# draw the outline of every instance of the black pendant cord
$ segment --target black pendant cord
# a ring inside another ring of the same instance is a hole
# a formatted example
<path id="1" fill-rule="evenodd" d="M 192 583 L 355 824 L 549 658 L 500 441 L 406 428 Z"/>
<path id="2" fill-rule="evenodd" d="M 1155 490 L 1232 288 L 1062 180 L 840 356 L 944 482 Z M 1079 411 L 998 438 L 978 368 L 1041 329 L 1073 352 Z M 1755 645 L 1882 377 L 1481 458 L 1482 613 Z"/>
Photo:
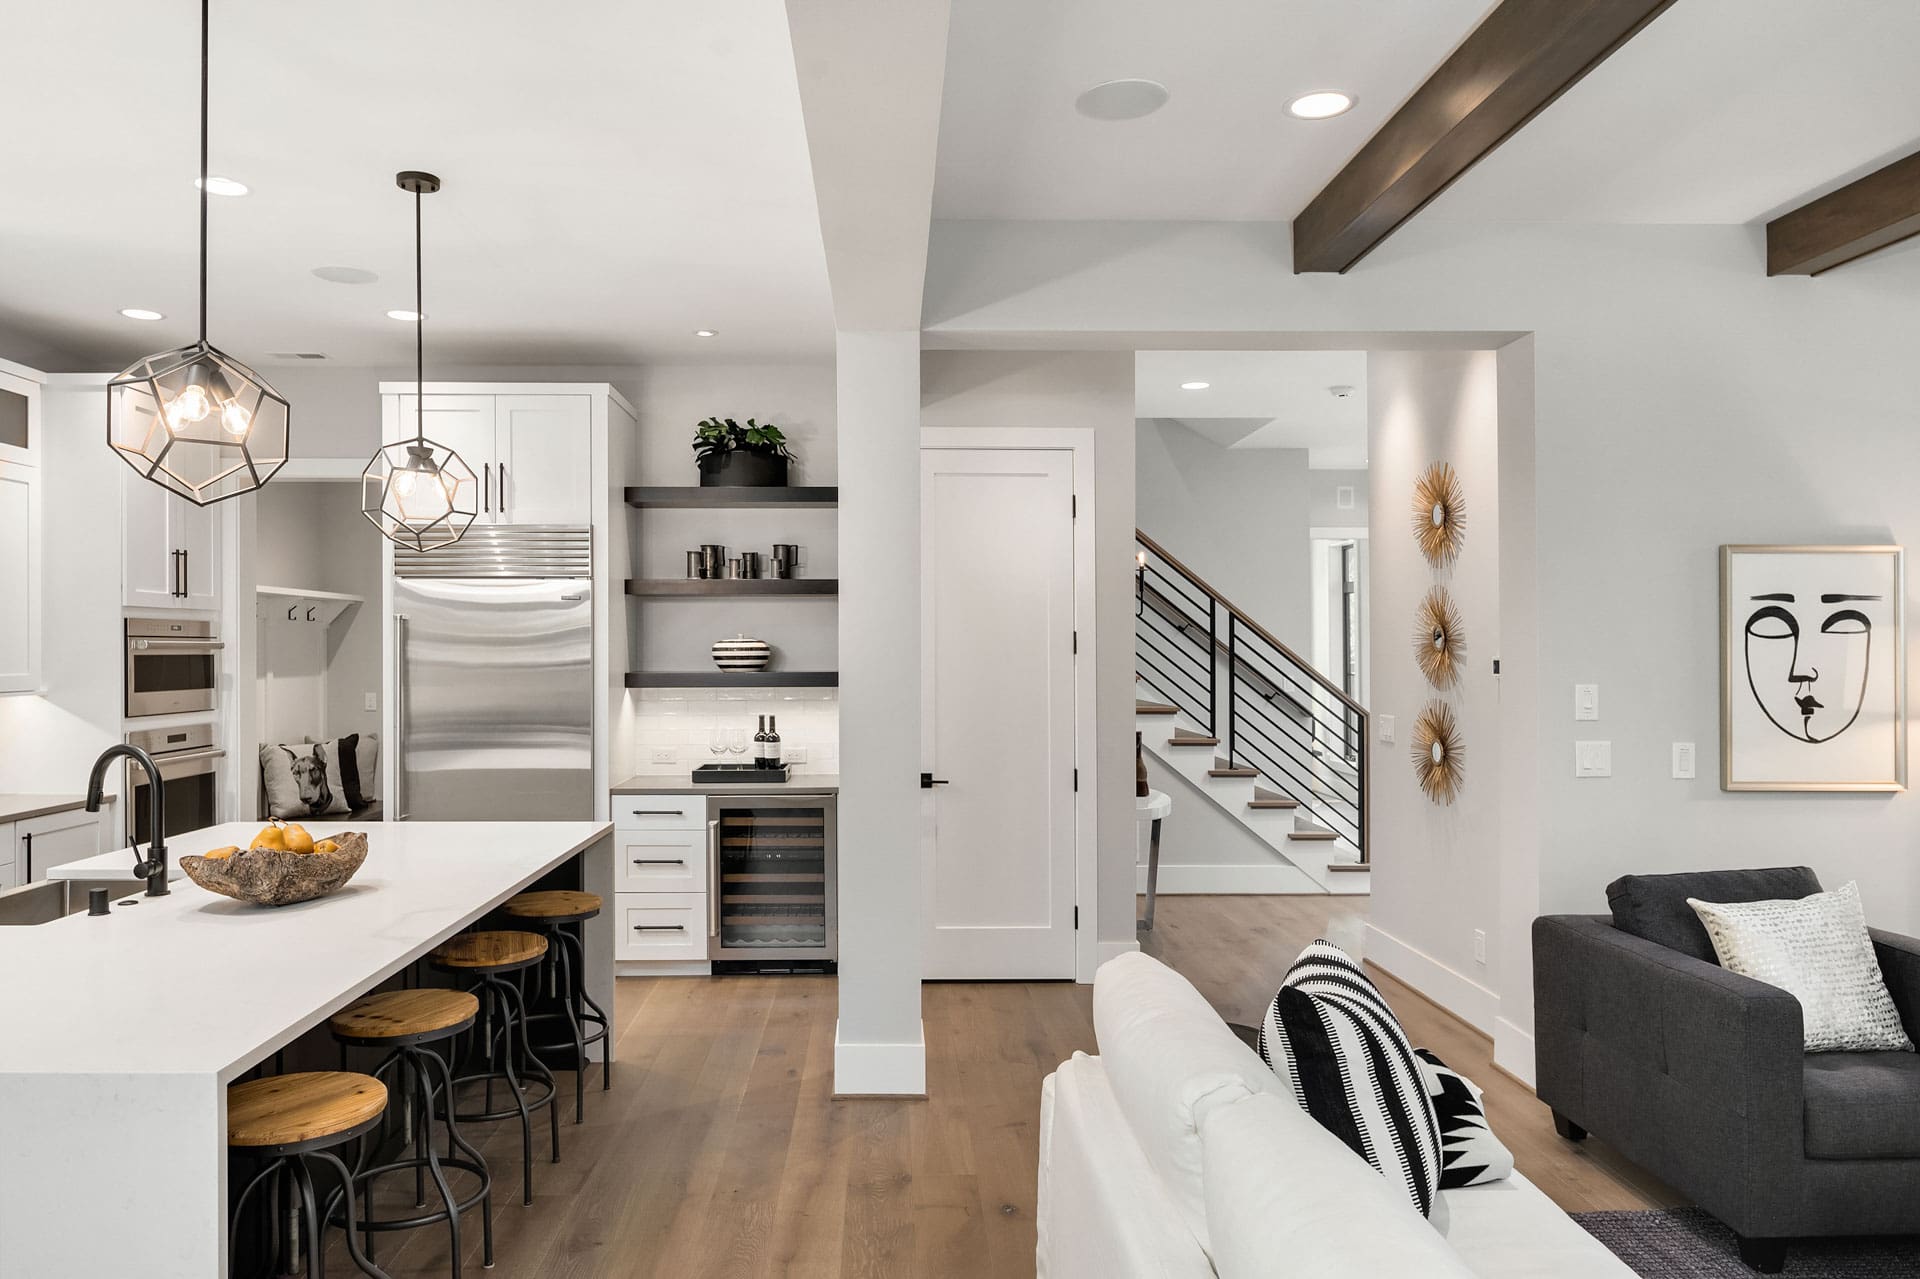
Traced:
<path id="1" fill-rule="evenodd" d="M 199 266 L 199 341 L 204 344 L 207 339 L 208 178 L 209 152 L 208 140 L 210 47 L 209 42 L 209 14 L 210 0 L 202 0 L 201 94 L 200 101 Z"/>
<path id="2" fill-rule="evenodd" d="M 425 445 L 424 426 L 424 328 L 423 273 L 422 189 L 415 189 L 416 240 L 416 442 Z"/>

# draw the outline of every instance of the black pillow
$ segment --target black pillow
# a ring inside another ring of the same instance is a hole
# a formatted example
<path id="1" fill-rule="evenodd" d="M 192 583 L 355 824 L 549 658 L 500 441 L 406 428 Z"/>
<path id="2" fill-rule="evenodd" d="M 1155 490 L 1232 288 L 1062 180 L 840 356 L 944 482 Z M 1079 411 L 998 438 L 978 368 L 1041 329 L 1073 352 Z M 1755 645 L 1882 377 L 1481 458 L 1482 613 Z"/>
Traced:
<path id="1" fill-rule="evenodd" d="M 357 757 L 358 734 L 351 734 L 338 739 L 338 770 L 341 787 L 350 809 L 356 812 L 368 806 L 370 801 L 362 793 Z"/>
<path id="2" fill-rule="evenodd" d="M 1686 903 L 1689 897 L 1713 903 L 1739 903 L 1770 900 L 1800 899 L 1822 891 L 1815 873 L 1806 866 L 1623 876 L 1609 884 L 1606 891 L 1616 929 L 1717 965 L 1715 950 L 1695 911 Z"/>

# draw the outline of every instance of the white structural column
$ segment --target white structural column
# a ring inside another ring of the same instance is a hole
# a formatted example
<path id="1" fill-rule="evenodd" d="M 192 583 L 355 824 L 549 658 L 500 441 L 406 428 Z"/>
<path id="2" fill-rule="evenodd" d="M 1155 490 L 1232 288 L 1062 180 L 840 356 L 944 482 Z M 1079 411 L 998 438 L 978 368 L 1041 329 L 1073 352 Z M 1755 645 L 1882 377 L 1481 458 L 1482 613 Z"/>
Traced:
<path id="1" fill-rule="evenodd" d="M 839 813 L 839 1002 L 835 1054 L 836 1094 L 924 1094 L 925 1052 L 920 1013 L 923 963 L 920 762 L 920 345 L 917 331 L 843 332 L 838 335 L 837 404 L 840 483 L 839 544 L 840 790 Z"/>

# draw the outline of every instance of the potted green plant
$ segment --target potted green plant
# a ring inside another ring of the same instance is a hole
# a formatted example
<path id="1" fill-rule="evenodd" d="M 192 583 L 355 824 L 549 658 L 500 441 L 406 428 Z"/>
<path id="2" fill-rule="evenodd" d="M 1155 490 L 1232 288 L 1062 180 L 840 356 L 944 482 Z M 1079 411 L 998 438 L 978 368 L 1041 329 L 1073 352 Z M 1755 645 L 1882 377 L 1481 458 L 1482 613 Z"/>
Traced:
<path id="1" fill-rule="evenodd" d="M 779 487 L 787 485 L 790 454 L 783 431 L 773 424 L 759 424 L 751 417 L 744 426 L 730 418 L 711 417 L 698 423 L 692 445 L 703 486 Z"/>

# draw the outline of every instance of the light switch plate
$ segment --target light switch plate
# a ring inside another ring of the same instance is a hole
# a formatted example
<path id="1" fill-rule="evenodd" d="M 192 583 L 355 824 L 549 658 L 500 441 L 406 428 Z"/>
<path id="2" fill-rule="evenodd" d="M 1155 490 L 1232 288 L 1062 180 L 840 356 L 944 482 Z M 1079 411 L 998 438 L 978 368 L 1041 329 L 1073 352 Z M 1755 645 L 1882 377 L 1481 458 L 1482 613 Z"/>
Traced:
<path id="1" fill-rule="evenodd" d="M 1672 746 L 1672 769 L 1671 774 L 1673 779 L 1694 779 L 1697 775 L 1697 755 L 1696 744 L 1691 742 L 1674 742 Z"/>
<path id="2" fill-rule="evenodd" d="M 1476 929 L 1473 933 L 1473 957 L 1476 962 L 1483 965 L 1487 963 L 1487 936 L 1485 930 Z"/>
<path id="3" fill-rule="evenodd" d="M 1576 741 L 1575 746 L 1575 777 L 1612 777 L 1611 760 L 1611 741 Z"/>
<path id="4" fill-rule="evenodd" d="M 378 710 L 378 694 L 372 691 L 364 693 L 363 709 L 368 712 L 374 712 Z"/>
<path id="5" fill-rule="evenodd" d="M 1599 703 L 1599 690 L 1597 684 L 1575 684 L 1574 689 L 1574 720 L 1579 721 L 1596 721 L 1600 718 Z"/>
<path id="6" fill-rule="evenodd" d="M 1387 744 L 1393 744 L 1395 740 L 1396 723 L 1394 715 L 1376 715 L 1380 742 Z"/>

